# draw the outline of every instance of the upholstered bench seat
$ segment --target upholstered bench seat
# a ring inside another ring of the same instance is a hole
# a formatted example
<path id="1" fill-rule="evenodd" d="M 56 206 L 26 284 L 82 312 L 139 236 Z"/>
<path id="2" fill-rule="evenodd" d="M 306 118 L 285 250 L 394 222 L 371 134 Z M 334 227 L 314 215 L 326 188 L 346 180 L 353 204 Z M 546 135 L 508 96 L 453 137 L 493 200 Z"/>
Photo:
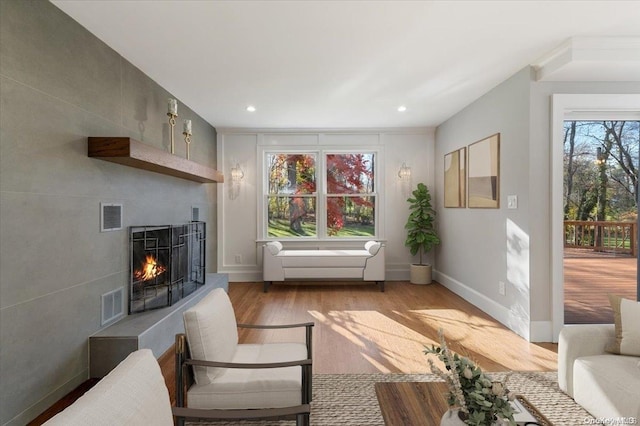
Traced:
<path id="1" fill-rule="evenodd" d="M 266 292 L 270 284 L 275 281 L 296 280 L 356 279 L 366 281 L 374 281 L 380 285 L 381 291 L 384 291 L 385 270 L 384 245 L 379 242 L 371 241 L 365 243 L 363 249 L 348 250 L 334 249 L 302 250 L 285 250 L 279 241 L 266 243 L 263 250 L 263 276 Z"/>

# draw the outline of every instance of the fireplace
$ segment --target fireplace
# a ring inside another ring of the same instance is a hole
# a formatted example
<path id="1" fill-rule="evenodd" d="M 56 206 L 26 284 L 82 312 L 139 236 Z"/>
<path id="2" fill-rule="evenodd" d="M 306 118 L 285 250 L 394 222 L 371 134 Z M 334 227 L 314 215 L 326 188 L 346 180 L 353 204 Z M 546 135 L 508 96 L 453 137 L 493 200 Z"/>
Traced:
<path id="1" fill-rule="evenodd" d="M 206 224 L 202 222 L 192 222 L 188 224 L 160 226 L 138 226 L 130 227 L 130 268 L 129 313 L 137 313 L 159 308 L 170 306 L 193 292 L 205 283 L 205 258 Z"/>

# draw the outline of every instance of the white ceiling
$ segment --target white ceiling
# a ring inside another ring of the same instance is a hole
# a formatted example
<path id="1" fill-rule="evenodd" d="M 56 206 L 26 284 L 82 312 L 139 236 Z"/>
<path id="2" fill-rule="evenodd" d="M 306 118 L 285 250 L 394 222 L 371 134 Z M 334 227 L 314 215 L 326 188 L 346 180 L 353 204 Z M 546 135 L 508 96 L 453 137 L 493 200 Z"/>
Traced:
<path id="1" fill-rule="evenodd" d="M 439 124 L 525 66 L 555 62 L 543 58 L 575 37 L 640 37 L 640 1 L 223 1 L 183 1 L 51 0 L 55 4 L 216 127 L 289 128 L 395 127 L 419 127 Z M 564 81 L 572 79 L 572 68 L 591 69 L 599 63 L 606 69 L 613 68 L 613 79 L 629 79 L 640 67 L 626 73 L 602 55 L 597 61 L 584 61 L 582 67 L 570 58 L 552 71 Z M 258 109 L 252 113 L 245 111 L 249 103 Z M 638 56 L 625 65 L 638 66 Z M 407 111 L 398 113 L 398 105 L 406 105 Z"/>

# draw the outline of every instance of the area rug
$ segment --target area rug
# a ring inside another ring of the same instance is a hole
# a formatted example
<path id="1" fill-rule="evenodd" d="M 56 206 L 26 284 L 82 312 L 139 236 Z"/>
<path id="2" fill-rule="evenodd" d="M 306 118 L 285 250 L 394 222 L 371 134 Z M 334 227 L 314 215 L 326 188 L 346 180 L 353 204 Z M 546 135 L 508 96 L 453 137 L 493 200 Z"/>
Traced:
<path id="1" fill-rule="evenodd" d="M 311 426 L 384 426 L 374 388 L 375 382 L 417 382 L 440 381 L 437 376 L 430 374 L 320 374 L 313 377 L 313 396 L 311 418 Z M 571 426 L 587 424 L 592 417 L 557 387 L 557 372 L 521 372 L 512 374 L 507 385 L 512 390 L 523 395 L 535 406 L 556 426 L 566 425 Z M 219 426 L 241 425 L 246 426 L 287 426 L 294 425 L 295 421 L 241 421 L 239 422 L 209 422 L 187 423 L 196 426 L 209 424 Z M 500 380 L 504 377 L 504 373 L 490 373 L 491 377 Z"/>

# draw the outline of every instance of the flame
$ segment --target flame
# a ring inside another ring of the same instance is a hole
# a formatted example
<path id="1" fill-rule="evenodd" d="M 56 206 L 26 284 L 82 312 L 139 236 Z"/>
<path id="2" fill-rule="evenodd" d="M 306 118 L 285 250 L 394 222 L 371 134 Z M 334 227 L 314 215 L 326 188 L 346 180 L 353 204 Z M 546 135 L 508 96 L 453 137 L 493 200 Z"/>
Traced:
<path id="1" fill-rule="evenodd" d="M 164 272 L 166 268 L 157 262 L 153 255 L 147 255 L 146 260 L 142 262 L 141 270 L 135 271 L 134 275 L 137 280 L 142 280 L 144 281 L 152 279 L 158 276 Z"/>

